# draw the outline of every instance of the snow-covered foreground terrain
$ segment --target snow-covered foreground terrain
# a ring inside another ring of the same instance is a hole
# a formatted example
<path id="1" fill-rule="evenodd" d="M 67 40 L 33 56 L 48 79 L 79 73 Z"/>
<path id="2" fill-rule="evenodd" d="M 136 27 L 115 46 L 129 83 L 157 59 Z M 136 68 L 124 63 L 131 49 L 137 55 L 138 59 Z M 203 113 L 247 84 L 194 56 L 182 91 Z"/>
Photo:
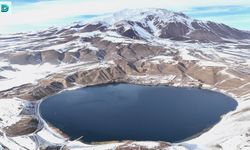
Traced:
<path id="1" fill-rule="evenodd" d="M 128 10 L 117 13 L 107 19 L 101 18 L 101 22 L 95 21 L 86 25 L 79 24 L 62 29 L 52 28 L 46 31 L 30 33 L 23 33 L 12 35 L 0 35 L 0 143 L 3 149 L 17 150 L 55 148 L 90 150 L 95 149 L 137 149 L 141 148 L 175 150 L 221 150 L 250 150 L 250 39 L 238 39 L 234 31 L 247 37 L 246 33 L 220 25 L 217 26 L 191 19 L 180 13 L 175 13 L 167 11 L 150 9 L 133 12 L 133 18 Z M 221 121 L 213 127 L 197 137 L 179 143 L 153 142 L 139 142 L 127 141 L 118 143 L 114 142 L 92 145 L 85 144 L 77 140 L 71 141 L 62 133 L 48 124 L 40 117 L 38 107 L 40 102 L 48 96 L 66 90 L 71 90 L 85 86 L 119 81 L 142 84 L 162 84 L 176 86 L 198 87 L 218 91 L 233 97 L 238 103 L 237 109 L 223 116 Z M 186 25 L 187 34 L 176 33 L 165 35 L 170 24 L 174 22 L 177 29 L 183 27 L 179 23 Z M 205 32 L 208 39 L 217 39 L 217 41 L 209 40 L 204 42 L 204 37 L 195 34 L 201 30 Z M 13 127 L 10 132 L 7 127 Z M 226 33 L 217 33 L 222 30 Z M 176 36 L 177 41 L 172 36 Z M 165 25 L 166 29 L 162 30 Z M 223 29 L 219 30 L 218 26 Z"/>

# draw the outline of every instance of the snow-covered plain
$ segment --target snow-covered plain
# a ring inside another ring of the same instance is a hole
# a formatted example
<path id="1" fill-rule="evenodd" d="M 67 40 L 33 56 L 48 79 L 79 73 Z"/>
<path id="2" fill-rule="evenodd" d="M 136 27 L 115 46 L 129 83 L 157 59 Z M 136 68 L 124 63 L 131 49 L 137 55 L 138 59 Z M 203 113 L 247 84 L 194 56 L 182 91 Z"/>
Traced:
<path id="1" fill-rule="evenodd" d="M 48 64 L 38 65 L 9 65 L 9 64 L 6 66 L 10 66 L 16 69 L 17 70 L 8 70 L 0 71 L 0 76 L 2 76 L 6 78 L 2 80 L 1 81 L 0 91 L 6 90 L 11 88 L 14 86 L 12 85 L 18 86 L 23 85 L 29 83 L 35 83 L 38 79 L 45 78 L 49 73 L 53 73 L 50 71 L 56 71 L 57 67 L 56 65 L 52 65 L 47 63 Z M 1 66 L 1 64 L 0 63 L 0 67 L 4 67 L 7 65 Z"/>

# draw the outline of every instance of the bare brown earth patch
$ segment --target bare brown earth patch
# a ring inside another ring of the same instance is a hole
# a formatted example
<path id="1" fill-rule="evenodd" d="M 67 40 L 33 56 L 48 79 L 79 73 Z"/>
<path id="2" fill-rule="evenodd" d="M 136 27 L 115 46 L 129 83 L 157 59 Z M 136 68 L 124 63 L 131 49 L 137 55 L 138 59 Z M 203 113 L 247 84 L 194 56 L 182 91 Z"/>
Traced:
<path id="1" fill-rule="evenodd" d="M 35 118 L 31 116 L 19 116 L 22 117 L 19 121 L 12 125 L 8 127 L 4 128 L 5 133 L 9 136 L 11 137 L 16 136 L 18 136 L 30 134 L 36 131 L 38 126 L 39 121 Z"/>

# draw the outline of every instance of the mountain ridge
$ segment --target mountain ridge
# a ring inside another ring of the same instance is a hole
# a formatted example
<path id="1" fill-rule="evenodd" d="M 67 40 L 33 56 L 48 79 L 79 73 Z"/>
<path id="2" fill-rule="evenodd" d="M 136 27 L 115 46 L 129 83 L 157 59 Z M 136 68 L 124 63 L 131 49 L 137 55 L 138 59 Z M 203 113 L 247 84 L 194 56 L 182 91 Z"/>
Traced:
<path id="1" fill-rule="evenodd" d="M 147 8 L 143 9 L 127 9 L 123 10 L 113 13 L 95 18 L 86 22 L 77 22 L 65 27 L 52 27 L 42 31 L 26 33 L 21 33 L 27 35 L 33 35 L 42 33 L 44 37 L 44 33 L 49 33 L 46 35 L 63 33 L 72 34 L 78 32 L 91 32 L 96 31 L 107 32 L 111 31 L 128 38 L 136 39 L 149 40 L 155 38 L 172 39 L 170 40 L 185 41 L 189 40 L 192 42 L 198 41 L 201 42 L 230 42 L 233 40 L 241 40 L 250 39 L 250 31 L 246 31 L 237 29 L 229 26 L 222 23 L 218 23 L 210 21 L 204 21 L 193 19 L 181 12 L 170 11 L 166 9 L 154 8 Z M 17 34 L 11 34 L 14 35 L 19 35 Z"/>
<path id="2" fill-rule="evenodd" d="M 78 24 L 76 26 L 85 28 L 84 32 L 91 32 L 97 30 L 104 32 L 105 31 L 114 31 L 123 36 L 130 38 L 139 39 L 143 39 L 147 40 L 150 35 L 154 36 L 158 38 L 163 38 L 175 40 L 197 40 L 203 42 L 227 42 L 231 40 L 239 40 L 250 39 L 250 32 L 237 29 L 229 26 L 222 23 L 217 23 L 210 21 L 204 21 L 193 19 L 181 12 L 176 12 L 167 10 L 167 9 L 148 8 L 146 9 L 127 9 L 113 13 L 113 14 L 98 17 L 94 19 L 88 23 L 82 25 Z"/>

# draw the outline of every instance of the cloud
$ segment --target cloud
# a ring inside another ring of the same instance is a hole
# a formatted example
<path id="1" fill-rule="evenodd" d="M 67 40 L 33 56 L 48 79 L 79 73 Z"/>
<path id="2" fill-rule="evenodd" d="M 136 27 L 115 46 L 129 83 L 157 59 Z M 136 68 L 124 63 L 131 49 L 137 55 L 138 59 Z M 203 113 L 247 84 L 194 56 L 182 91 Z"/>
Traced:
<path id="1" fill-rule="evenodd" d="M 40 26 L 43 24 L 43 26 L 48 25 L 53 25 L 53 22 L 57 20 L 61 20 L 78 16 L 85 15 L 96 15 L 100 14 L 113 12 L 128 8 L 164 8 L 176 11 L 182 11 L 192 13 L 206 13 L 198 9 L 193 8 L 198 8 L 207 7 L 206 11 L 214 11 L 215 13 L 219 10 L 215 8 L 217 6 L 224 6 L 226 10 L 227 6 L 235 6 L 242 7 L 250 5 L 250 0 L 175 0 L 173 3 L 173 0 L 110 0 L 48 0 L 44 1 L 38 0 L 31 0 L 28 4 L 26 0 L 22 0 L 22 5 L 16 4 L 14 0 L 13 5 L 12 14 L 7 16 L 0 16 L 0 20 L 4 20 L 0 25 L 0 33 L 7 29 L 14 29 L 14 26 Z M 214 7 L 214 9 L 208 10 Z"/>

